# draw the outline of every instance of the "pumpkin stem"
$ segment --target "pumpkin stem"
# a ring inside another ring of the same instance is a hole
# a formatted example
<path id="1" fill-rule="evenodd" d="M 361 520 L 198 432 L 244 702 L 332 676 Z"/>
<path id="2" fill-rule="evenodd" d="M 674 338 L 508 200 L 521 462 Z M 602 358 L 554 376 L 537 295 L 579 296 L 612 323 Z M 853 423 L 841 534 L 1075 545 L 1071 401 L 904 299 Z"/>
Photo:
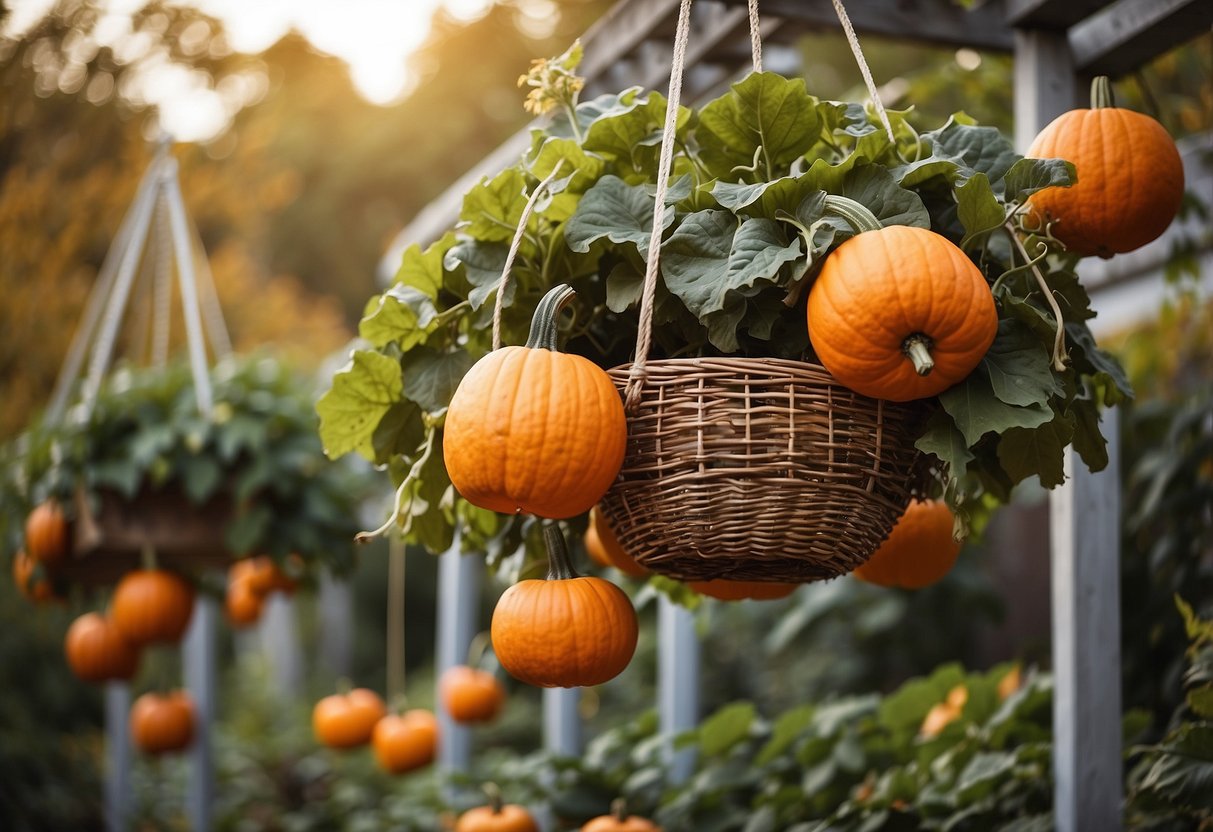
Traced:
<path id="1" fill-rule="evenodd" d="M 543 530 L 544 539 L 548 555 L 549 570 L 547 576 L 547 580 L 568 580 L 580 577 L 572 566 L 564 535 L 556 522 L 545 523 Z"/>
<path id="2" fill-rule="evenodd" d="M 155 571 L 159 568 L 155 550 L 153 546 L 149 544 L 145 544 L 142 548 L 141 553 L 141 564 L 143 569 L 149 571 Z"/>
<path id="3" fill-rule="evenodd" d="M 503 805 L 503 800 L 500 788 L 494 782 L 488 782 L 482 785 L 482 789 L 486 795 L 489 801 L 489 807 L 494 815 L 498 815 L 502 813 Z"/>
<path id="4" fill-rule="evenodd" d="M 577 293 L 567 284 L 559 284 L 547 292 L 539 302 L 534 312 L 528 339 L 525 346 L 532 349 L 547 349 L 553 351 L 557 351 L 558 319 L 560 313 Z"/>
<path id="5" fill-rule="evenodd" d="M 916 372 L 920 376 L 928 376 L 935 365 L 930 349 L 932 345 L 931 340 L 926 336 L 920 333 L 915 333 L 905 339 L 902 345 L 902 350 L 912 363 Z"/>
<path id="6" fill-rule="evenodd" d="M 878 218 L 864 205 L 852 199 L 836 195 L 828 194 L 824 200 L 825 213 L 831 213 L 840 217 L 847 221 L 857 233 L 880 230 L 882 226 Z"/>
<path id="7" fill-rule="evenodd" d="M 612 802 L 610 814 L 621 824 L 626 823 L 628 815 L 627 806 L 627 802 L 625 798 L 619 797 Z"/>
<path id="8" fill-rule="evenodd" d="M 1091 91 L 1091 109 L 1114 108 L 1115 104 L 1112 88 L 1108 77 L 1101 75 L 1094 78 L 1092 82 Z"/>

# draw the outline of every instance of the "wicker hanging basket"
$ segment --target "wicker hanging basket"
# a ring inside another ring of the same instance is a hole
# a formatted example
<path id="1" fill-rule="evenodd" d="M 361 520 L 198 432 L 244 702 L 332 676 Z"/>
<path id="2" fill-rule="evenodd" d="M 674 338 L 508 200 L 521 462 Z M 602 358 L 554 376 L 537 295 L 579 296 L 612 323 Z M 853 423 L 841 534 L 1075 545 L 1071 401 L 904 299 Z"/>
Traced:
<path id="1" fill-rule="evenodd" d="M 620 476 L 603 501 L 603 510 L 626 551 L 647 569 L 682 580 L 722 579 L 807 582 L 841 576 L 866 561 L 886 536 L 910 500 L 917 478 L 920 455 L 914 446 L 920 410 L 914 406 L 869 399 L 841 386 L 819 365 L 779 359 L 726 357 L 659 360 L 645 363 L 639 402 L 629 412 L 627 452 Z M 632 369 L 630 364 L 609 371 L 622 393 Z"/>

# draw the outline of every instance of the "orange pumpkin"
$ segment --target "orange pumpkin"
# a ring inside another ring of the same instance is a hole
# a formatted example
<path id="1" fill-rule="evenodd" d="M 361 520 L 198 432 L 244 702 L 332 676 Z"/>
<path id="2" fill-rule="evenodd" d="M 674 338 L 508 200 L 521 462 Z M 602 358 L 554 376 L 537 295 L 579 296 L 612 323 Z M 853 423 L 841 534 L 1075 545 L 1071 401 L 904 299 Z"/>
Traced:
<path id="1" fill-rule="evenodd" d="M 491 722 L 496 719 L 505 701 L 505 689 L 491 672 L 462 665 L 448 668 L 439 679 L 439 697 L 445 710 L 455 722 L 463 724 Z"/>
<path id="2" fill-rule="evenodd" d="M 539 832 L 540 828 L 531 814 L 522 806 L 514 804 L 504 804 L 499 790 L 495 784 L 489 783 L 483 787 L 490 800 L 489 805 L 471 809 L 460 816 L 454 827 L 454 832 Z"/>
<path id="3" fill-rule="evenodd" d="M 555 523 L 544 527 L 550 569 L 546 580 L 524 580 L 505 590 L 494 611 L 490 631 L 494 651 L 502 666 L 518 680 L 541 687 L 573 687 L 599 685 L 618 675 L 630 661 L 636 646 L 638 633 L 637 618 L 629 598 L 616 586 L 599 578 L 578 576 L 571 566 L 562 532 Z"/>
<path id="4" fill-rule="evenodd" d="M 43 574 L 35 574 L 39 564 L 24 551 L 19 551 L 15 554 L 12 564 L 12 573 L 13 579 L 19 591 L 26 599 L 41 604 L 58 598 L 51 580 L 45 575 L 46 567 L 43 563 Z"/>
<path id="5" fill-rule="evenodd" d="M 62 560 L 68 553 L 68 524 L 63 509 L 57 500 L 49 499 L 36 507 L 27 518 L 25 529 L 25 550 L 33 559 L 48 563 L 52 563 Z"/>
<path id="6" fill-rule="evenodd" d="M 230 623 L 237 628 L 246 627 L 258 621 L 262 613 L 263 608 L 264 596 L 255 591 L 251 581 L 247 577 L 228 582 L 225 598 L 225 612 Z"/>
<path id="7" fill-rule="evenodd" d="M 132 706 L 129 719 L 131 737 L 136 747 L 146 753 L 155 755 L 185 749 L 192 741 L 194 729 L 194 710 L 192 701 L 186 691 L 176 690 L 164 695 L 150 692 L 139 697 Z"/>
<path id="8" fill-rule="evenodd" d="M 995 338 L 999 321 L 990 287 L 976 266 L 955 244 L 930 230 L 906 226 L 880 227 L 875 217 L 858 203 L 831 196 L 831 205 L 862 231 L 830 253 L 810 291 L 807 307 L 808 332 L 819 361 L 840 383 L 865 396 L 899 402 L 934 396 L 963 380 L 981 361 Z"/>
<path id="9" fill-rule="evenodd" d="M 176 643 L 182 638 L 189 624 L 193 608 L 194 592 L 189 583 L 175 573 L 151 569 L 132 570 L 123 577 L 115 589 L 111 603 L 111 618 L 119 633 L 136 647 L 156 642 Z"/>
<path id="10" fill-rule="evenodd" d="M 414 708 L 400 715 L 390 714 L 383 717 L 374 725 L 372 741 L 375 757 L 381 768 L 391 774 L 401 774 L 423 767 L 432 762 L 436 755 L 438 738 L 438 721 L 432 712 Z"/>
<path id="11" fill-rule="evenodd" d="M 370 741 L 376 724 L 386 715 L 386 709 L 382 700 L 375 692 L 361 687 L 350 691 L 346 694 L 333 694 L 322 699 L 314 706 L 312 719 L 315 736 L 324 745 L 335 748 L 350 748 L 365 744 Z"/>
<path id="12" fill-rule="evenodd" d="M 451 401 L 445 420 L 443 447 L 448 474 L 457 491 L 475 506 L 509 514 L 525 512 L 548 518 L 567 518 L 584 513 L 597 503 L 615 479 L 622 464 L 626 439 L 625 418 L 621 398 L 607 374 L 587 358 L 557 352 L 557 315 L 575 292 L 562 284 L 549 291 L 537 306 L 526 346 L 497 349 L 479 360 L 461 381 Z"/>
<path id="13" fill-rule="evenodd" d="M 749 599 L 756 600 L 773 600 L 785 598 L 793 592 L 800 585 L 793 583 L 761 582 L 714 579 L 707 581 L 698 581 L 690 582 L 690 587 L 701 594 L 721 600 L 732 601 Z"/>
<path id="14" fill-rule="evenodd" d="M 1052 223 L 1052 234 L 1074 253 L 1106 257 L 1136 249 L 1159 237 L 1175 217 L 1181 205 L 1184 189 L 1183 163 L 1174 142 L 1163 126 L 1147 115 L 1114 106 L 1108 78 L 1101 76 L 1093 82 L 1091 108 L 1068 111 L 1047 125 L 1031 144 L 1026 155 L 1033 158 L 1062 158 L 1074 163 L 1078 182 L 1069 188 L 1048 188 L 1030 196 L 1028 202 L 1035 221 Z"/>
<path id="15" fill-rule="evenodd" d="M 626 804 L 623 799 L 617 799 L 612 805 L 610 814 L 599 816 L 589 821 L 580 828 L 580 832 L 661 832 L 660 828 L 651 821 L 641 817 L 628 814 Z"/>
<path id="16" fill-rule="evenodd" d="M 631 577 L 642 577 L 648 575 L 648 570 L 636 562 L 623 548 L 604 514 L 596 506 L 590 510 L 589 523 L 584 539 L 584 543 L 588 553 L 595 562 L 603 566 L 612 566 Z"/>
<path id="17" fill-rule="evenodd" d="M 945 503 L 940 500 L 911 502 L 884 542 L 867 562 L 854 570 L 853 574 L 861 580 L 882 586 L 918 589 L 936 582 L 948 573 L 956 561 L 961 545 L 953 539 L 953 516 Z"/>
<path id="18" fill-rule="evenodd" d="M 264 596 L 274 591 L 293 592 L 297 585 L 274 560 L 267 556 L 257 556 L 236 561 L 229 569 L 229 584 L 234 581 L 247 581 L 251 590 L 259 596 Z"/>
<path id="19" fill-rule="evenodd" d="M 115 679 L 130 680 L 138 668 L 139 650 L 124 639 L 109 620 L 96 612 L 90 612 L 79 617 L 71 624 L 65 637 L 64 649 L 68 665 L 76 676 L 84 681 L 97 682 Z"/>

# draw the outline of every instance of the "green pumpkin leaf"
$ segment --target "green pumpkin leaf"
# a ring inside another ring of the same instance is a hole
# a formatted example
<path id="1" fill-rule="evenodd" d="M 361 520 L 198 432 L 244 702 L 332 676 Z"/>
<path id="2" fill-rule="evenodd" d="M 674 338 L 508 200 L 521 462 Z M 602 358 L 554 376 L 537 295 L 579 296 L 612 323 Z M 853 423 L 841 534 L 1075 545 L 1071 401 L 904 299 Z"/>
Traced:
<path id="1" fill-rule="evenodd" d="M 528 162 L 528 167 L 532 175 L 540 180 L 546 178 L 559 165 L 558 176 L 563 187 L 557 189 L 553 184 L 553 190 L 571 190 L 580 194 L 590 187 L 599 177 L 604 167 L 604 162 L 600 157 L 589 154 L 574 139 L 556 138 L 547 138 Z"/>
<path id="2" fill-rule="evenodd" d="M 527 200 L 525 175 L 515 168 L 508 168 L 491 179 L 485 178 L 472 187 L 464 197 L 459 218 L 464 232 L 479 240 L 509 242 L 514 236 Z"/>
<path id="3" fill-rule="evenodd" d="M 320 418 L 320 434 L 327 456 L 335 458 L 355 450 L 368 459 L 375 460 L 372 437 L 381 419 L 402 394 L 403 384 L 401 368 L 397 360 L 376 352 L 355 350 L 349 363 L 334 375 L 332 387 L 317 401 L 316 410 Z"/>
<path id="4" fill-rule="evenodd" d="M 268 505 L 261 503 L 255 503 L 247 506 L 241 511 L 227 525 L 224 536 L 228 549 L 237 555 L 244 555 L 257 550 L 272 522 L 272 511 Z"/>
<path id="5" fill-rule="evenodd" d="M 609 310 L 617 314 L 622 313 L 634 304 L 640 303 L 643 291 L 644 274 L 638 271 L 627 261 L 616 264 L 608 276 L 606 282 L 606 303 Z"/>
<path id="6" fill-rule="evenodd" d="M 423 412 L 416 402 L 404 399 L 394 403 L 383 416 L 374 430 L 371 441 L 374 455 L 373 462 L 377 464 L 385 464 L 395 457 L 412 452 L 424 438 Z"/>
<path id="7" fill-rule="evenodd" d="M 810 176 L 803 175 L 799 177 L 785 177 L 772 181 L 752 185 L 727 183 L 718 181 L 713 184 L 710 192 L 720 206 L 735 213 L 775 220 L 784 212 L 795 215 L 799 206 L 817 194 L 824 196 Z"/>
<path id="8" fill-rule="evenodd" d="M 915 441 L 915 447 L 922 452 L 932 454 L 949 468 L 952 476 L 958 476 L 964 472 L 969 462 L 975 458 L 964 436 L 959 430 L 951 416 L 946 411 L 938 410 L 928 419 L 924 433 Z"/>
<path id="9" fill-rule="evenodd" d="M 1004 752 L 979 752 L 972 757 L 959 776 L 955 787 L 958 799 L 966 803 L 976 801 L 990 796 L 998 786 L 1002 785 L 1008 774 L 1016 767 L 1016 757 L 1014 753 Z"/>
<path id="10" fill-rule="evenodd" d="M 982 361 L 982 366 L 990 380 L 992 389 L 999 400 L 1009 405 L 1026 406 L 1045 401 L 1062 390 L 1051 368 L 1049 352 L 1030 328 L 1014 319 L 1003 319 L 999 321 L 997 336 Z"/>
<path id="11" fill-rule="evenodd" d="M 1105 469 L 1108 464 L 1107 440 L 1103 436 L 1099 427 L 1100 418 L 1098 404 L 1092 396 L 1082 396 L 1071 402 L 1068 409 L 1074 421 L 1073 445 L 1090 471 L 1095 472 Z"/>
<path id="12" fill-rule="evenodd" d="M 1163 742 L 1151 756 L 1153 762 L 1138 786 L 1138 791 L 1156 796 L 1175 806 L 1208 812 L 1213 809 L 1213 723 L 1184 723 Z"/>
<path id="13" fill-rule="evenodd" d="M 978 173 L 984 173 L 996 192 L 1001 192 L 1002 179 L 1019 158 L 1010 142 L 995 127 L 979 127 L 966 124 L 954 116 L 942 128 L 923 134 L 922 138 L 930 143 L 933 159 L 953 161 L 957 166 L 956 181 L 962 183 Z"/>
<path id="14" fill-rule="evenodd" d="M 1005 212 L 995 195 L 985 174 L 977 173 L 955 191 L 958 215 L 967 235 L 960 245 L 963 249 L 967 243 L 1002 226 L 1005 221 Z"/>
<path id="15" fill-rule="evenodd" d="M 746 219 L 740 222 L 730 212 L 710 210 L 688 215 L 663 246 L 661 266 L 665 284 L 709 330 L 709 337 L 716 346 L 727 351 L 736 349 L 736 327 L 745 310 L 746 299 L 754 294 L 754 288 L 758 282 L 774 282 L 783 264 L 797 260 L 802 254 L 799 238 L 789 244 L 777 222 L 763 219 Z"/>
<path id="16" fill-rule="evenodd" d="M 760 751 L 754 761 L 757 766 L 765 766 L 785 752 L 805 731 L 812 723 L 816 708 L 813 704 L 805 704 L 794 708 L 781 714 L 772 727 L 770 738 Z"/>
<path id="17" fill-rule="evenodd" d="M 1076 274 L 1070 271 L 1057 269 L 1047 272 L 1046 279 L 1061 309 L 1063 319 L 1070 322 L 1082 322 L 1095 317 L 1096 313 L 1091 309 L 1089 296 Z"/>
<path id="18" fill-rule="evenodd" d="M 988 433 L 1002 433 L 1011 428 L 1035 428 L 1053 419 L 1053 412 L 1046 404 L 1036 403 L 1026 406 L 1016 406 L 1005 403 L 995 395 L 989 377 L 979 369 L 968 376 L 965 380 L 940 394 L 938 399 L 952 417 L 970 447 Z"/>
<path id="19" fill-rule="evenodd" d="M 224 470 L 216 460 L 209 456 L 188 456 L 182 463 L 181 477 L 186 495 L 193 504 L 201 504 L 214 495 L 224 478 Z"/>
<path id="20" fill-rule="evenodd" d="M 419 405 L 427 412 L 433 413 L 447 407 L 459 383 L 474 363 L 472 358 L 466 350 L 458 349 L 452 352 L 441 352 L 423 348 L 409 353 L 403 363 L 403 392 L 406 397 Z"/>
<path id="21" fill-rule="evenodd" d="M 397 343 L 405 352 L 424 340 L 429 326 L 437 315 L 437 311 L 431 298 L 421 290 L 408 285 L 396 284 L 383 294 L 372 298 L 364 311 L 364 316 L 359 325 L 359 335 L 380 349 L 390 343 Z"/>
<path id="22" fill-rule="evenodd" d="M 1133 391 L 1124 370 L 1115 358 L 1098 347 L 1093 335 L 1085 324 L 1070 322 L 1065 325 L 1066 334 L 1070 347 L 1070 356 L 1076 370 L 1094 376 L 1102 376 L 1108 383 L 1102 386 L 1104 406 L 1113 406 L 1133 398 Z"/>
<path id="23" fill-rule="evenodd" d="M 1064 483 L 1064 451 L 1074 435 L 1074 421 L 1072 416 L 1066 414 L 1057 416 L 1050 421 L 1034 429 L 1010 428 L 1000 438 L 997 451 L 999 461 L 1004 471 L 1017 483 L 1033 475 L 1038 475 L 1042 486 L 1046 488 L 1053 488 Z"/>
<path id="24" fill-rule="evenodd" d="M 424 250 L 417 244 L 410 245 L 403 253 L 401 265 L 394 278 L 394 284 L 416 289 L 432 300 L 436 300 L 443 283 L 443 262 L 447 251 L 455 244 L 456 238 L 453 232 L 447 232 L 444 236 Z"/>
<path id="25" fill-rule="evenodd" d="M 615 175 L 607 175 L 586 192 L 565 228 L 566 241 L 574 252 L 587 253 L 594 242 L 604 239 L 616 244 L 633 243 L 642 256 L 646 255 L 653 224 L 654 199 L 642 185 L 629 185 Z M 670 206 L 664 210 L 662 228 L 668 228 L 674 221 L 674 208 Z"/>
<path id="26" fill-rule="evenodd" d="M 1076 170 L 1073 164 L 1063 159 L 1043 159 L 1021 158 L 1014 163 L 1004 176 L 1004 185 L 1007 202 L 1021 203 L 1032 194 L 1050 187 L 1069 187 L 1077 182 Z"/>
<path id="27" fill-rule="evenodd" d="M 757 715 L 755 707 L 751 702 L 736 702 L 725 706 L 709 717 L 699 726 L 698 733 L 699 745 L 705 755 L 712 756 L 722 754 L 747 737 Z"/>
<path id="28" fill-rule="evenodd" d="M 500 282 L 510 247 L 506 243 L 486 242 L 466 238 L 461 240 L 448 251 L 445 258 L 445 267 L 449 274 L 462 266 L 469 288 L 466 295 L 473 310 L 479 310 L 495 292 Z M 516 290 L 516 281 L 511 279 L 502 302 L 506 308 L 512 305 Z M 515 260 L 514 272 L 520 268 Z"/>
<path id="29" fill-rule="evenodd" d="M 706 105 L 702 110 L 696 136 L 700 144 L 704 163 L 716 177 L 730 181 L 736 180 L 735 169 L 751 166 L 757 157 L 762 173 L 756 178 L 768 180 L 787 173 L 790 163 L 808 150 L 820 139 L 821 123 L 816 100 L 806 92 L 803 79 L 789 79 L 772 72 L 752 73 L 732 87 L 730 92 Z"/>
<path id="30" fill-rule="evenodd" d="M 902 188 L 913 188 L 924 184 L 938 177 L 951 184 L 959 177 L 961 168 L 957 162 L 951 159 L 937 157 L 932 155 L 920 160 L 893 168 L 890 173 Z"/>
<path id="31" fill-rule="evenodd" d="M 864 163 L 856 164 L 854 155 L 848 162 L 832 166 L 818 159 L 803 177 L 817 189 L 853 199 L 868 208 L 884 226 L 901 225 L 930 228 L 930 216 L 920 196 L 914 192 L 900 187 L 888 170 L 881 166 Z M 840 226 L 851 232 L 851 228 L 843 221 Z"/>

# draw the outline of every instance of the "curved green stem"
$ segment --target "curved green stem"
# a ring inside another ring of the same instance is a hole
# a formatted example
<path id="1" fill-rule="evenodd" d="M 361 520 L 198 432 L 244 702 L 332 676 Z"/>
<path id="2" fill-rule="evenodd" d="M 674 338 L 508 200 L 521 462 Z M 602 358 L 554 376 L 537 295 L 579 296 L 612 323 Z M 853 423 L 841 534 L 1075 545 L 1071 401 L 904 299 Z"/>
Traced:
<path id="1" fill-rule="evenodd" d="M 503 805 L 503 797 L 500 789 L 493 781 L 483 784 L 482 789 L 486 795 L 489 801 L 489 807 L 494 815 L 498 815 L 502 813 Z"/>
<path id="2" fill-rule="evenodd" d="M 924 377 L 930 374 L 935 365 L 930 349 L 932 343 L 929 337 L 920 333 L 915 333 L 906 338 L 902 344 L 902 350 L 912 363 L 917 374 Z"/>
<path id="3" fill-rule="evenodd" d="M 626 798 L 621 797 L 614 800 L 611 805 L 611 815 L 616 819 L 618 823 L 622 824 L 626 823 L 628 815 Z"/>
<path id="4" fill-rule="evenodd" d="M 1068 361 L 1063 316 L 1059 305 L 1037 264 L 1039 258 L 1034 260 L 1028 252 L 1012 223 L 1008 221 L 1004 226 L 1007 230 L 1013 244 L 1024 259 L 1029 264 L 1032 273 L 1048 304 L 1055 318 L 1056 324 L 1053 352 L 1051 358 L 1052 368 L 1058 372 L 1065 372 Z"/>
<path id="5" fill-rule="evenodd" d="M 1114 98 L 1109 78 L 1102 75 L 1094 78 L 1092 82 L 1091 91 L 1091 109 L 1114 108 L 1115 104 Z"/>
<path id="6" fill-rule="evenodd" d="M 549 569 L 546 580 L 568 580 L 580 577 L 572 565 L 564 535 L 558 523 L 554 522 L 549 522 L 544 525 L 543 534 L 548 556 Z"/>
<path id="7" fill-rule="evenodd" d="M 561 311 L 572 299 L 576 293 L 568 284 L 559 284 L 547 292 L 539 302 L 533 316 L 529 336 L 525 346 L 532 349 L 540 349 L 557 350 L 558 318 Z"/>
<path id="8" fill-rule="evenodd" d="M 867 207 L 852 199 L 832 194 L 828 194 L 825 198 L 824 203 L 825 211 L 840 217 L 847 221 L 857 233 L 880 230 L 882 226 L 879 220 Z"/>
<path id="9" fill-rule="evenodd" d="M 422 454 L 414 463 L 395 493 L 392 512 L 384 524 L 374 530 L 360 532 L 355 536 L 354 541 L 361 544 L 384 534 L 396 524 L 405 507 L 405 495 L 408 488 L 420 475 L 421 471 L 432 455 L 435 448 L 438 431 L 437 426 L 433 424 L 427 424 L 425 443 Z M 408 529 L 407 523 L 401 533 L 407 533 Z"/>

